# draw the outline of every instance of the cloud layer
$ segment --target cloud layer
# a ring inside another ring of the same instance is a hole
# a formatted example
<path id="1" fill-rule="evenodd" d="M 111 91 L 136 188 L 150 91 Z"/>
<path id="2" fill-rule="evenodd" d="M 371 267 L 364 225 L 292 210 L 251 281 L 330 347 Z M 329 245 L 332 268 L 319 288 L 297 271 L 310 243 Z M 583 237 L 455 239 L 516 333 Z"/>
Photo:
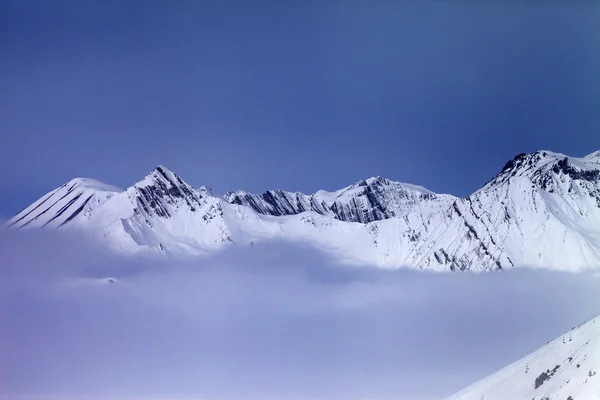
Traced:
<path id="1" fill-rule="evenodd" d="M 305 248 L 282 244 L 228 251 L 196 262 L 135 260 L 114 257 L 69 236 L 0 233 L 0 346 L 0 389 L 12 398 L 67 399 L 199 398 L 214 399 L 439 399 L 521 357 L 582 321 L 600 307 L 600 280 L 595 276 L 524 270 L 491 274 L 433 273 L 404 270 L 395 271 L 342 267 Z M 117 279 L 113 284 L 107 283 L 108 276 Z"/>

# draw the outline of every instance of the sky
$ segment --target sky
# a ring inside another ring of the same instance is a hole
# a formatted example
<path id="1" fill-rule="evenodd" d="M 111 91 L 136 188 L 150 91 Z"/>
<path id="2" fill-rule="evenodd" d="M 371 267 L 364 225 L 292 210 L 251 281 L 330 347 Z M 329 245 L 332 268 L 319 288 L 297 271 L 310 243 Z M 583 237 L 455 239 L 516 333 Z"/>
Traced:
<path id="1" fill-rule="evenodd" d="M 600 276 L 524 269 L 492 274 L 437 273 L 408 270 L 385 271 L 372 267 L 342 268 L 315 251 L 298 246 L 274 244 L 269 253 L 249 248 L 224 252 L 188 264 L 171 260 L 147 262 L 116 257 L 71 236 L 41 232 L 20 233 L 0 231 L 0 349 L 0 397 L 18 400 L 131 400 L 136 399 L 205 400 L 439 400 L 523 357 L 591 317 L 600 307 Z M 108 276 L 118 280 L 112 284 L 100 283 Z"/>
<path id="2" fill-rule="evenodd" d="M 91 177 L 122 187 L 132 185 L 158 164 L 166 165 L 193 186 L 206 185 L 218 193 L 239 189 L 260 192 L 271 188 L 311 193 L 320 189 L 335 190 L 374 175 L 421 185 L 434 191 L 466 196 L 484 184 L 518 153 L 547 149 L 579 157 L 600 149 L 600 24 L 600 3 L 591 1 L 344 1 L 324 0 L 299 2 L 251 1 L 161 1 L 1 0 L 0 15 L 0 215 L 11 216 L 47 192 L 75 177 Z"/>

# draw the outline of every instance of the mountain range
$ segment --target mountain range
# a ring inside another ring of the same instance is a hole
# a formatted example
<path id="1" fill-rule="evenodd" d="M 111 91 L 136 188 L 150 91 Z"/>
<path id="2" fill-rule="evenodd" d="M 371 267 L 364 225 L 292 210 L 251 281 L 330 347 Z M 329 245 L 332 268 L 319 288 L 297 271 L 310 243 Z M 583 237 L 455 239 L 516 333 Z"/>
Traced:
<path id="1" fill-rule="evenodd" d="M 405 267 L 439 270 L 479 271 L 500 270 L 519 266 L 542 267 L 566 270 L 580 270 L 600 267 L 600 150 L 580 159 L 549 151 L 538 151 L 530 154 L 521 153 L 506 163 L 499 173 L 477 191 L 464 198 L 435 193 L 422 187 L 377 177 L 366 179 L 334 192 L 320 190 L 313 194 L 275 190 L 255 194 L 239 190 L 218 197 L 205 187 L 194 188 L 164 166 L 158 166 L 141 180 L 125 190 L 92 179 L 77 178 L 46 194 L 5 223 L 4 228 L 15 229 L 39 228 L 82 231 L 92 240 L 105 242 L 110 248 L 127 253 L 180 256 L 204 255 L 232 245 L 253 245 L 278 240 L 307 243 L 332 255 L 341 263 L 372 265 L 388 268 Z"/>

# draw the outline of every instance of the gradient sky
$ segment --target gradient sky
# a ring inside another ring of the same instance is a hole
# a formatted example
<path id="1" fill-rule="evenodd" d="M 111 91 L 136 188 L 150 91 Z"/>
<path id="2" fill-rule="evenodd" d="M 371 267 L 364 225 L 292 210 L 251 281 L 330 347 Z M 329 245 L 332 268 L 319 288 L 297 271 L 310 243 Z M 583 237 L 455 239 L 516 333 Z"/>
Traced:
<path id="1" fill-rule="evenodd" d="M 46 192 L 77 176 L 91 177 L 123 187 L 133 184 L 158 164 L 164 164 L 194 186 L 206 185 L 218 192 L 239 189 L 258 191 L 278 188 L 311 192 L 321 189 L 333 190 L 374 175 L 425 186 L 435 191 L 465 196 L 480 187 L 517 153 L 546 149 L 581 157 L 600 148 L 600 2 L 586 1 L 330 1 L 279 2 L 271 1 L 58 1 L 0 0 L 0 215 L 10 216 Z"/>

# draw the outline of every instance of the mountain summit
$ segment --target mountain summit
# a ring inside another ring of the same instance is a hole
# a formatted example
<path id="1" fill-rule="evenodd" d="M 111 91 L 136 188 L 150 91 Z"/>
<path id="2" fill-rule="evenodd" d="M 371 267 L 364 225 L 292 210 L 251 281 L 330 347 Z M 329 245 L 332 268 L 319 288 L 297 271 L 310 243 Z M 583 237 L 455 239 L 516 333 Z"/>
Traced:
<path id="1" fill-rule="evenodd" d="M 89 179 L 75 179 L 47 194 L 8 221 L 4 226 L 12 229 L 43 228 L 78 229 L 120 251 L 176 255 L 181 256 L 205 254 L 231 244 L 245 245 L 276 239 L 309 243 L 336 256 L 341 262 L 393 268 L 404 266 L 425 269 L 482 271 L 527 266 L 574 270 L 600 267 L 600 151 L 578 159 L 547 150 L 528 154 L 520 154 L 507 162 L 497 175 L 476 192 L 465 198 L 434 193 L 422 187 L 377 177 L 366 179 L 334 192 L 318 191 L 312 195 L 275 189 L 256 195 L 240 190 L 218 197 L 205 188 L 194 189 L 166 167 L 158 166 L 139 182 L 124 190 Z"/>

